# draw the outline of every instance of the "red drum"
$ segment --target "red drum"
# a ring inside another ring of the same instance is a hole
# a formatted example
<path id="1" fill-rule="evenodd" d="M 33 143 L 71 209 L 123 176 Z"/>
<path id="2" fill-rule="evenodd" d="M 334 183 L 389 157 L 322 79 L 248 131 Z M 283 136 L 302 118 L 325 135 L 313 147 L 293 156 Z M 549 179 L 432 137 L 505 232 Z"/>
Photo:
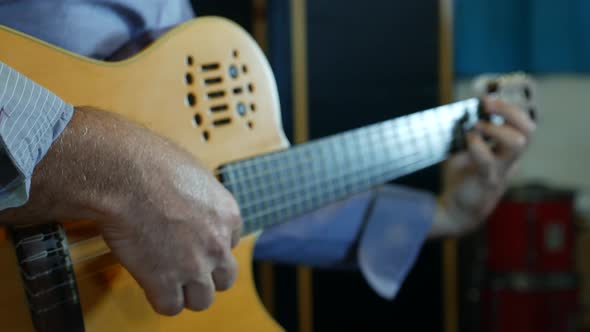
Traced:
<path id="1" fill-rule="evenodd" d="M 578 289 L 573 274 L 532 275 L 520 274 L 507 274 L 493 276 L 481 292 L 481 332 L 572 332 L 577 331 L 578 301 Z"/>
<path id="2" fill-rule="evenodd" d="M 487 269 L 494 272 L 512 272 L 516 271 L 531 272 L 569 272 L 574 270 L 574 195 L 573 191 L 551 189 L 540 186 L 527 186 L 510 190 L 498 205 L 490 217 L 487 224 Z"/>

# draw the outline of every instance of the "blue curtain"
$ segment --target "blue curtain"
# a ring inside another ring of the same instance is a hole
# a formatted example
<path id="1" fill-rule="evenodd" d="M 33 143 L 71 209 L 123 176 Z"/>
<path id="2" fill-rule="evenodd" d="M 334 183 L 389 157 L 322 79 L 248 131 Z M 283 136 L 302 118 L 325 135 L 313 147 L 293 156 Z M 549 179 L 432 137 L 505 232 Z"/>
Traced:
<path id="1" fill-rule="evenodd" d="M 455 0 L 455 71 L 458 76 L 476 75 L 485 72 L 505 72 L 519 70 L 536 73 L 557 73 L 590 72 L 590 0 Z"/>

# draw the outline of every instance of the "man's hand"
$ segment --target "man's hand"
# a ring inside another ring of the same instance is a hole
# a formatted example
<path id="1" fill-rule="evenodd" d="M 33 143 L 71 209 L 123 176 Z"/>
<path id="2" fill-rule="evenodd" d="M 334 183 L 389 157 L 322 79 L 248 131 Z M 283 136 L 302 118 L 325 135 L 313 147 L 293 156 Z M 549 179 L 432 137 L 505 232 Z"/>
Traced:
<path id="1" fill-rule="evenodd" d="M 474 130 L 466 134 L 468 149 L 452 157 L 446 161 L 443 167 L 443 188 L 439 201 L 437 212 L 431 234 L 435 236 L 447 235 L 456 236 L 475 229 L 492 211 L 505 191 L 510 178 L 514 172 L 518 161 L 528 144 L 535 129 L 535 124 L 524 111 L 515 106 L 495 98 L 486 98 L 484 101 L 485 111 L 491 114 L 496 114 L 504 118 L 505 123 L 500 126 L 481 121 L 477 123 Z M 487 136 L 495 143 L 491 148 L 484 140 L 482 136 Z"/>
<path id="2" fill-rule="evenodd" d="M 165 315 L 175 315 L 183 309 L 202 310 L 212 304 L 215 290 L 227 290 L 236 279 L 237 267 L 230 249 L 239 242 L 241 222 L 238 206 L 228 191 L 188 153 L 169 141 L 110 113 L 86 108 L 78 108 L 69 124 L 37 168 L 33 177 L 29 202 L 21 208 L 5 210 L 0 213 L 0 222 L 13 224 L 51 222 L 55 220 L 88 219 L 97 221 L 105 239 L 115 255 L 144 289 L 148 299 L 156 311 Z"/>

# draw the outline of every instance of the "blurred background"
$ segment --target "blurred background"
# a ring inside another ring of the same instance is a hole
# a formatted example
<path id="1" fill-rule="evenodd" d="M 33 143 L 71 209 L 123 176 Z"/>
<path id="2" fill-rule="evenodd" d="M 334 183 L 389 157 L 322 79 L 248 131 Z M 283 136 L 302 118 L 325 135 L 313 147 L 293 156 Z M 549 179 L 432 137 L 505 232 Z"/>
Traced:
<path id="1" fill-rule="evenodd" d="M 510 190 L 482 230 L 458 241 L 450 240 L 428 243 L 396 299 L 392 302 L 381 299 L 368 287 L 359 273 L 352 271 L 334 271 L 256 262 L 259 291 L 267 307 L 288 331 L 382 330 L 409 331 L 590 331 L 590 177 L 585 173 L 590 166 L 590 152 L 587 129 L 590 117 L 586 104 L 590 88 L 590 2 L 583 0 L 425 0 L 403 1 L 381 0 L 360 1 L 346 0 L 198 0 L 193 2 L 197 15 L 221 15 L 238 22 L 252 34 L 267 54 L 276 76 L 281 99 L 285 131 L 292 142 L 301 142 L 473 96 L 473 80 L 481 74 L 523 71 L 534 77 L 539 128 Z M 437 166 L 395 181 L 434 192 L 439 188 Z"/>

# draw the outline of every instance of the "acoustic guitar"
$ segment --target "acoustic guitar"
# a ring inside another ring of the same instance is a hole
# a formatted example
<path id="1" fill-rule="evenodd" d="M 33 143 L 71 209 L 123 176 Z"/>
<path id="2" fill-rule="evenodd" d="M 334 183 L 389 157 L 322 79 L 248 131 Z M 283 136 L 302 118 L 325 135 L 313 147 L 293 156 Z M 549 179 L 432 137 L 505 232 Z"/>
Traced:
<path id="1" fill-rule="evenodd" d="M 254 287 L 251 268 L 253 247 L 258 233 L 265 228 L 364 190 L 444 160 L 453 146 L 460 149 L 461 133 L 478 120 L 478 99 L 470 99 L 416 113 L 290 148 L 282 129 L 277 89 L 269 64 L 253 39 L 240 27 L 222 18 L 206 17 L 193 20 L 167 31 L 134 56 L 121 61 L 105 62 L 82 57 L 5 27 L 0 27 L 0 60 L 59 95 L 68 102 L 77 105 L 90 105 L 123 115 L 178 143 L 202 161 L 234 195 L 240 205 L 244 222 L 242 242 L 234 251 L 240 267 L 237 283 L 231 290 L 217 294 L 215 302 L 210 309 L 199 313 L 185 311 L 174 317 L 159 316 L 152 310 L 142 290 L 130 275 L 113 257 L 91 221 L 61 221 L 44 225 L 13 228 L 1 234 L 0 241 L 0 322 L 3 331 L 139 331 L 143 332 L 220 331 L 270 332 L 283 330 L 264 310 Z M 509 82 L 528 82 L 523 76 Z M 530 93 L 523 93 L 525 103 L 529 103 Z"/>

